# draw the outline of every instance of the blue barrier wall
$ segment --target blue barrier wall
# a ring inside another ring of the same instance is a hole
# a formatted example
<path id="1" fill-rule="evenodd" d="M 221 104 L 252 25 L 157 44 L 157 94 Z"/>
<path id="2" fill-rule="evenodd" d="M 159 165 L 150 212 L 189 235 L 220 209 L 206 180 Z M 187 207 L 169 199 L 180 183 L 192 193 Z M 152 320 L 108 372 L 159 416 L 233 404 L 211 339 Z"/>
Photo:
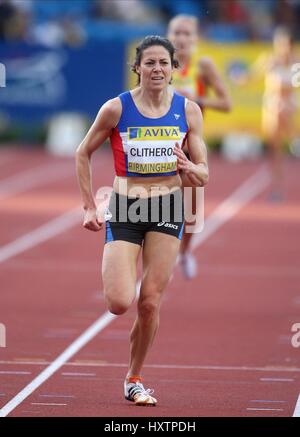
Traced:
<path id="1" fill-rule="evenodd" d="M 6 66 L 6 88 L 0 88 L 0 112 L 8 115 L 11 121 L 40 122 L 57 112 L 64 111 L 78 111 L 92 118 L 96 115 L 100 106 L 107 100 L 116 96 L 124 90 L 127 65 L 125 43 L 116 41 L 105 41 L 105 43 L 93 42 L 81 48 L 75 49 L 66 48 L 55 50 L 43 47 L 22 44 L 0 46 L 0 62 Z"/>

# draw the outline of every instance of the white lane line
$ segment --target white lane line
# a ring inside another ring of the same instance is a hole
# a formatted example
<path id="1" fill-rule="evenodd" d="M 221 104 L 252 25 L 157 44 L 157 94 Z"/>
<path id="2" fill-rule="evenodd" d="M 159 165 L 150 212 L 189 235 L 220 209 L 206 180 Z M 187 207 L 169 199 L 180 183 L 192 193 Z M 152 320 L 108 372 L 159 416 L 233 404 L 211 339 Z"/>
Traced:
<path id="1" fill-rule="evenodd" d="M 222 225 L 232 217 L 246 204 L 265 189 L 269 180 L 268 174 L 264 166 L 248 179 L 221 204 L 223 208 L 218 207 L 206 220 L 205 227 L 203 233 L 193 236 L 198 238 L 194 246 L 195 247 L 200 245 Z M 107 312 L 101 317 L 76 340 L 58 357 L 31 382 L 24 388 L 0 410 L 0 417 L 5 417 L 21 403 L 25 399 L 51 376 L 95 336 L 105 328 L 117 316 Z M 206 227 L 209 231 L 205 231 Z"/>
<path id="2" fill-rule="evenodd" d="M 0 374 L 22 375 L 28 375 L 32 373 L 33 372 L 25 371 L 0 371 Z"/>
<path id="3" fill-rule="evenodd" d="M 94 373 L 88 373 L 72 372 L 62 372 L 61 375 L 64 376 L 75 376 L 73 377 L 80 376 L 84 376 L 88 377 L 93 376 L 93 377 L 97 375 Z"/>
<path id="4" fill-rule="evenodd" d="M 35 405 L 50 406 L 65 406 L 68 404 L 64 403 L 44 403 L 36 402 L 32 402 L 31 405 Z"/>
<path id="5" fill-rule="evenodd" d="M 74 395 L 70 395 L 54 394 L 40 394 L 39 397 L 48 398 L 75 398 L 75 396 Z"/>
<path id="6" fill-rule="evenodd" d="M 0 417 L 5 417 L 21 403 L 25 399 L 31 394 L 55 373 L 59 369 L 74 355 L 110 323 L 110 322 L 117 317 L 109 312 L 106 312 L 70 345 L 65 350 L 62 354 L 57 357 L 54 361 L 26 386 L 0 410 Z"/>
<path id="7" fill-rule="evenodd" d="M 82 214 L 81 210 L 78 206 L 78 208 L 71 210 L 66 213 L 51 220 L 43 225 L 32 231 L 3 246 L 0 247 L 0 263 L 8 260 L 13 257 L 46 241 L 54 237 L 77 224 Z"/>
<path id="8" fill-rule="evenodd" d="M 294 382 L 294 379 L 292 378 L 269 378 L 265 377 L 267 378 L 260 378 L 260 381 L 267 382 Z"/>
<path id="9" fill-rule="evenodd" d="M 259 403 L 285 403 L 288 401 L 276 400 L 250 400 L 250 402 Z"/>
<path id="10" fill-rule="evenodd" d="M 284 411 L 283 409 L 271 408 L 246 408 L 246 410 L 255 411 Z"/>
<path id="11" fill-rule="evenodd" d="M 206 370 L 229 371 L 235 371 L 266 372 L 289 372 L 300 372 L 300 368 L 292 367 L 286 367 L 278 366 L 278 368 L 272 366 L 268 367 L 248 366 L 226 366 L 204 365 L 185 365 L 159 364 L 154 364 L 145 364 L 144 367 L 152 368 L 165 369 L 195 370 Z M 72 362 L 70 361 L 65 363 L 65 366 L 78 367 L 120 367 L 120 368 L 128 366 L 128 363 L 116 363 L 97 361 L 93 361 L 84 360 Z M 28 360 L 23 361 L 19 360 L 17 361 L 0 361 L 0 364 L 7 365 L 32 365 L 34 366 L 49 365 L 53 362 L 49 361 L 41 360 L 32 361 Z"/>
<path id="12" fill-rule="evenodd" d="M 300 417 L 300 394 L 299 394 L 296 404 L 295 409 L 293 415 L 293 417 Z"/>
<path id="13" fill-rule="evenodd" d="M 205 221 L 203 232 L 194 234 L 191 243 L 191 249 L 195 249 L 211 235 L 217 231 L 217 230 L 231 219 L 248 203 L 265 189 L 268 185 L 270 181 L 270 176 L 265 166 L 261 166 L 261 168 L 253 175 L 248 179 L 216 208 L 213 212 Z"/>
<path id="14" fill-rule="evenodd" d="M 5 179 L 0 182 L 0 201 L 8 197 L 21 193 L 34 187 L 38 185 L 42 185 L 44 183 L 52 182 L 69 176 L 74 170 L 71 165 L 52 163 L 32 169 L 24 171 Z"/>

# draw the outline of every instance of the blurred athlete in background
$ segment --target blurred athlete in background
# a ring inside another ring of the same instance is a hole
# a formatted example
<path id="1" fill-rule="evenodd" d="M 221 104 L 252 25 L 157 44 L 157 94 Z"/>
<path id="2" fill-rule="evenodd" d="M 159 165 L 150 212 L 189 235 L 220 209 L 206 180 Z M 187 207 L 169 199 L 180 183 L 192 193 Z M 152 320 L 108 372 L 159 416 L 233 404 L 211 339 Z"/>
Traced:
<path id="1" fill-rule="evenodd" d="M 292 67 L 297 62 L 293 48 L 292 38 L 290 32 L 285 28 L 279 28 L 274 32 L 273 41 L 273 49 L 271 53 L 262 53 L 254 64 L 250 71 L 249 75 L 264 75 L 265 85 L 262 103 L 262 133 L 267 145 L 270 161 L 270 166 L 272 181 L 270 200 L 275 201 L 281 201 L 283 198 L 283 192 L 284 160 L 283 147 L 285 143 L 293 138 L 295 118 L 295 113 L 297 108 L 295 91 L 292 80 L 293 71 Z"/>
<path id="2" fill-rule="evenodd" d="M 213 61 L 208 57 L 204 56 L 198 57 L 196 50 L 199 37 L 198 30 L 198 21 L 196 17 L 188 15 L 176 15 L 170 22 L 168 28 L 168 38 L 173 44 L 176 50 L 176 58 L 179 62 L 179 67 L 173 73 L 173 78 L 172 85 L 178 93 L 197 103 L 203 112 L 207 108 L 226 112 L 231 110 L 231 102 L 224 83 Z M 192 237 L 192 233 L 184 232 L 180 250 L 179 262 L 184 275 L 189 280 L 197 275 L 197 266 L 196 261 L 190 250 L 190 245 Z M 183 187 L 192 187 L 192 206 L 193 214 L 196 214 L 197 192 L 187 175 L 181 174 Z M 189 156 L 186 146 L 184 150 L 188 158 Z M 211 95 L 207 94 L 212 91 Z"/>

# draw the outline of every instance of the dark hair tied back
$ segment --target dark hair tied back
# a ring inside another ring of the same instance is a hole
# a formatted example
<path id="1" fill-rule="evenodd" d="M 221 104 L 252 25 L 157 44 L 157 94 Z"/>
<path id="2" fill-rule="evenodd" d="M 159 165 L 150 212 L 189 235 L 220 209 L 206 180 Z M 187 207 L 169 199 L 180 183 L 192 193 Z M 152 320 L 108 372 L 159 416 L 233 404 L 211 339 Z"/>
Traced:
<path id="1" fill-rule="evenodd" d="M 140 65 L 142 56 L 144 50 L 152 46 L 161 46 L 165 48 L 169 53 L 172 67 L 176 68 L 180 67 L 179 66 L 178 60 L 174 58 L 175 53 L 175 49 L 171 42 L 166 38 L 156 35 L 149 35 L 151 36 L 146 36 L 136 48 L 136 53 L 135 60 L 130 69 L 137 74 L 136 67 Z M 140 77 L 137 82 L 140 83 Z"/>

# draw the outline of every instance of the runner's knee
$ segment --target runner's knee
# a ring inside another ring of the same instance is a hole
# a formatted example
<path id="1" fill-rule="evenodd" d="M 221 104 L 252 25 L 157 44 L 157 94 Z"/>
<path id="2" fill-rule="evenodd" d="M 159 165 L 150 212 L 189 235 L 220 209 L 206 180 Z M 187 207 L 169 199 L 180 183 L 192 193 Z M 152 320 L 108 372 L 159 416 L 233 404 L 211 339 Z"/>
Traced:
<path id="1" fill-rule="evenodd" d="M 128 309 L 131 306 L 123 302 L 109 302 L 108 300 L 107 305 L 107 306 L 110 312 L 116 315 L 121 315 L 125 313 Z"/>
<path id="2" fill-rule="evenodd" d="M 132 301 L 133 300 L 126 297 L 112 297 L 106 294 L 105 298 L 108 309 L 110 312 L 116 315 L 120 315 L 125 313 L 129 308 L 131 305 Z"/>
<path id="3" fill-rule="evenodd" d="M 138 304 L 138 313 L 139 315 L 144 321 L 151 320 L 158 314 L 160 306 L 160 297 L 161 296 L 153 294 L 155 295 L 140 300 Z"/>

